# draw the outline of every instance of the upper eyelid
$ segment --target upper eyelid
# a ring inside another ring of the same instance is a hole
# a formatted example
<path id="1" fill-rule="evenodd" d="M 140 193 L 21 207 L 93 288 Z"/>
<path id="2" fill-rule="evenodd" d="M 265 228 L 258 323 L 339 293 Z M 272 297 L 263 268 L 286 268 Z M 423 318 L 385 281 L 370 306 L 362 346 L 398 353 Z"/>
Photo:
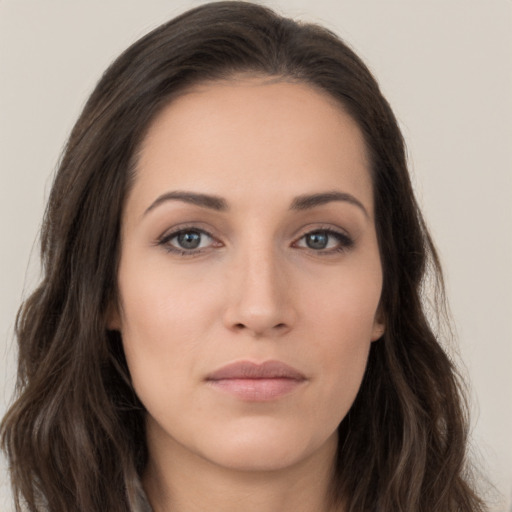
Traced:
<path id="1" fill-rule="evenodd" d="M 162 233 L 162 235 L 158 236 L 158 240 L 167 239 L 188 230 L 193 231 L 197 231 L 206 234 L 212 238 L 216 238 L 211 229 L 200 227 L 199 223 L 191 223 L 189 224 L 179 225 L 168 229 Z M 295 241 L 311 233 L 319 231 L 324 231 L 336 234 L 350 238 L 353 238 L 346 230 L 338 227 L 333 227 L 332 225 L 318 224 L 320 225 L 303 228 L 297 231 L 293 237 Z"/>
<path id="2" fill-rule="evenodd" d="M 157 239 L 159 240 L 168 239 L 178 235 L 183 232 L 190 231 L 197 231 L 207 235 L 211 237 L 211 238 L 215 238 L 215 236 L 212 232 L 212 230 L 203 227 L 199 227 L 199 223 L 194 223 L 188 224 L 186 223 L 182 225 L 175 226 L 164 231 Z"/>
<path id="3" fill-rule="evenodd" d="M 203 229 L 195 228 L 183 228 L 175 231 L 171 231 L 170 233 L 163 235 L 162 239 L 166 239 L 168 240 L 174 238 L 180 234 L 194 231 L 200 233 L 209 237 L 210 238 L 214 239 L 216 237 L 209 232 Z"/>

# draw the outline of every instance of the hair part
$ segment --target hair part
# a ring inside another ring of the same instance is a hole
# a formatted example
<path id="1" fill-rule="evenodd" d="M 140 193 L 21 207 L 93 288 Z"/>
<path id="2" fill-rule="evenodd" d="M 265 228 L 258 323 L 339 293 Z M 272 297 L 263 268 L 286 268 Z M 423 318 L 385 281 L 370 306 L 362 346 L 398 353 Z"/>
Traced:
<path id="1" fill-rule="evenodd" d="M 472 487 L 465 458 L 468 426 L 461 384 L 454 366 L 441 347 L 426 318 L 421 290 L 427 271 L 438 280 L 441 309 L 443 284 L 439 261 L 414 196 L 408 173 L 403 139 L 394 116 L 369 70 L 349 47 L 327 29 L 281 17 L 263 6 L 229 0 L 196 7 L 149 33 L 124 52 L 103 75 L 71 133 L 51 191 L 42 230 L 43 281 L 19 310 L 16 325 L 19 353 L 17 398 L 1 424 L 2 445 L 9 458 L 17 511 L 84 512 L 94 510 L 135 512 L 144 501 L 140 478 L 147 460 L 144 424 L 145 411 L 132 388 L 119 333 L 107 329 L 107 312 L 117 300 L 117 273 L 120 251 L 120 225 L 124 202 L 134 179 L 138 150 L 151 121 L 172 99 L 198 83 L 229 79 L 244 73 L 300 82 L 326 92 L 356 121 L 364 136 L 371 164 L 377 233 L 384 276 L 381 306 L 387 329 L 382 339 L 372 344 L 365 376 L 355 403 L 339 427 L 339 446 L 332 486 L 333 503 L 344 503 L 347 512 L 380 511 L 476 512 L 484 508 Z"/>

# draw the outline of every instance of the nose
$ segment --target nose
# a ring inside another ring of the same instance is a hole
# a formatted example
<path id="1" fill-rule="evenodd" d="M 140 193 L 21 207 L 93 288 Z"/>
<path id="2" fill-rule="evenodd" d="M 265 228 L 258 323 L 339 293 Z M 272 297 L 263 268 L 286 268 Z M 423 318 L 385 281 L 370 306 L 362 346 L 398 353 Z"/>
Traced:
<path id="1" fill-rule="evenodd" d="M 223 322 L 229 330 L 237 332 L 244 332 L 254 337 L 273 337 L 280 336 L 290 331 L 295 323 L 297 316 L 292 297 L 290 280 L 285 270 L 283 262 L 275 255 L 271 249 L 253 251 L 248 251 L 238 257 L 228 274 L 228 285 L 226 291 L 227 302 L 225 308 Z"/>

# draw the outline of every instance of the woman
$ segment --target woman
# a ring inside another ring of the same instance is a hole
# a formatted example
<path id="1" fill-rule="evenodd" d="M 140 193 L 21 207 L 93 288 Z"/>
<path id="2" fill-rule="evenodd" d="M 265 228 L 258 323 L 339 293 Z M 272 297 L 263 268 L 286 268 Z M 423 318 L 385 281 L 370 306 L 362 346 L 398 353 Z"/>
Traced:
<path id="1" fill-rule="evenodd" d="M 51 193 L 42 236 L 44 280 L 19 311 L 18 324 L 20 395 L 2 422 L 2 437 L 18 502 L 35 511 L 238 510 L 370 511 L 474 511 L 484 509 L 471 485 L 465 460 L 467 423 L 457 375 L 425 318 L 421 295 L 427 268 L 443 288 L 439 262 L 414 198 L 406 166 L 403 141 L 394 116 L 365 65 L 337 37 L 320 27 L 295 23 L 260 6 L 239 2 L 221 2 L 195 8 L 143 37 L 114 62 L 95 89 L 71 135 Z"/>

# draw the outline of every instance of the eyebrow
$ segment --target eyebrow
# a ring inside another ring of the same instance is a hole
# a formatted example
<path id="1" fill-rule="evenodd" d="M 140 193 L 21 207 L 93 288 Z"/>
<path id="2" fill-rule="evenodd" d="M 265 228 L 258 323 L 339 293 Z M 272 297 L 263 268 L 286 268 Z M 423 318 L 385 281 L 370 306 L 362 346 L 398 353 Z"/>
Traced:
<path id="1" fill-rule="evenodd" d="M 335 201 L 346 202 L 359 208 L 364 213 L 366 217 L 369 217 L 369 213 L 361 202 L 352 195 L 347 193 L 336 191 L 329 191 L 320 193 L 300 195 L 293 200 L 290 209 L 300 211 L 309 209 Z"/>
<path id="2" fill-rule="evenodd" d="M 171 191 L 161 195 L 145 210 L 144 215 L 166 201 L 180 201 L 221 212 L 228 211 L 229 207 L 227 201 L 221 197 L 213 195 L 183 191 Z M 334 201 L 346 202 L 357 207 L 369 218 L 368 212 L 362 203 L 352 195 L 347 193 L 336 191 L 300 195 L 293 199 L 289 209 L 295 211 L 301 211 L 311 209 Z"/>

